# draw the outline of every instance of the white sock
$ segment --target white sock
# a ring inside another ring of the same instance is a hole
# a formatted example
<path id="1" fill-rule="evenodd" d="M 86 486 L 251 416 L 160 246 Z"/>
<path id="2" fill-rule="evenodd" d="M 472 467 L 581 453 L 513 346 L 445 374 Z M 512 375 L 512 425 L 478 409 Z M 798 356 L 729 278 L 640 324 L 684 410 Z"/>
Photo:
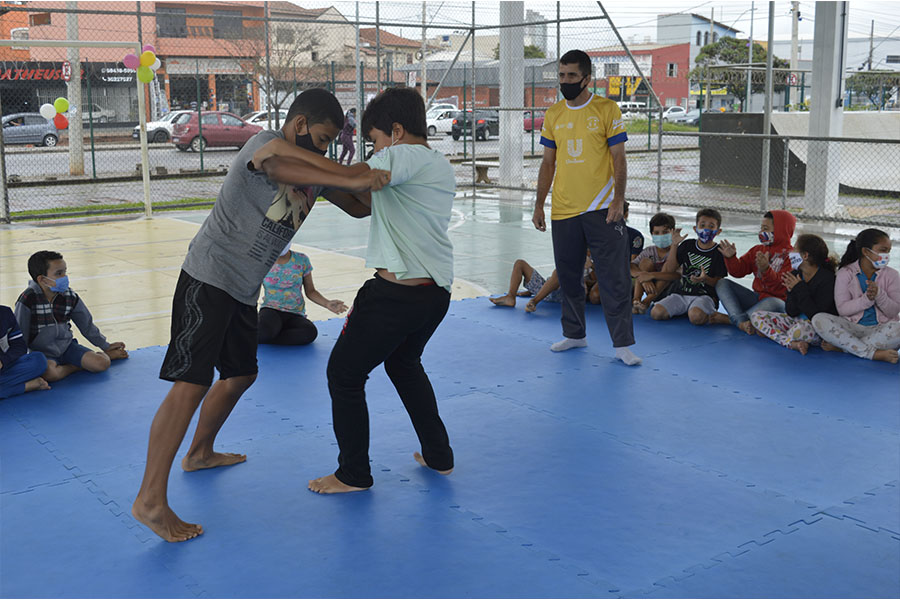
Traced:
<path id="1" fill-rule="evenodd" d="M 642 363 L 642 359 L 637 356 L 626 347 L 616 348 L 616 352 L 615 354 L 616 358 L 620 360 L 627 365 L 632 366 L 639 365 Z"/>
<path id="2" fill-rule="evenodd" d="M 560 352 L 568 350 L 572 348 L 585 347 L 587 346 L 586 338 L 577 339 L 565 338 L 564 339 L 551 345 L 550 349 L 555 352 Z"/>

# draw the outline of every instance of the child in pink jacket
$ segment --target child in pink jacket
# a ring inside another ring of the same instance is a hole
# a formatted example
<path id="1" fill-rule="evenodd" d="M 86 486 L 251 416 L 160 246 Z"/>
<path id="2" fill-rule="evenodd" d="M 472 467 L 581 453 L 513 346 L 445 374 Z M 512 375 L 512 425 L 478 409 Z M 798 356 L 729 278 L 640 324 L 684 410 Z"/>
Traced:
<path id="1" fill-rule="evenodd" d="M 812 322 L 817 334 L 823 339 L 822 349 L 847 351 L 861 358 L 897 363 L 900 342 L 900 273 L 887 266 L 890 258 L 891 240 L 885 232 L 877 229 L 866 229 L 849 243 L 847 250 L 841 260 L 834 287 L 835 299 L 838 316 L 820 312 L 813 317 Z"/>

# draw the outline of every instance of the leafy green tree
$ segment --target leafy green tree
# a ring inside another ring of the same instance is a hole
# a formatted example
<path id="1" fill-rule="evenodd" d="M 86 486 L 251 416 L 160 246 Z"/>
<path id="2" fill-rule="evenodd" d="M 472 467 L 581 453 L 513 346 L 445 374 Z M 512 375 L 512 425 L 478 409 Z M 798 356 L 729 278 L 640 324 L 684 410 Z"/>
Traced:
<path id="1" fill-rule="evenodd" d="M 546 58 L 545 54 L 538 46 L 534 45 L 525 45 L 524 48 L 524 58 L 528 59 L 531 58 Z M 494 59 L 499 61 L 500 49 L 499 42 L 494 51 Z"/>
<path id="2" fill-rule="evenodd" d="M 714 67 L 724 65 L 748 65 L 748 40 L 731 37 L 722 37 L 716 42 L 702 47 L 695 61 L 697 66 L 687 75 L 691 81 L 704 83 L 706 88 L 707 77 L 712 86 L 726 86 L 729 93 L 743 101 L 746 96 L 746 68 L 727 69 L 713 68 L 707 71 L 707 67 Z M 751 88 L 753 93 L 765 93 L 765 71 L 754 71 L 751 76 Z M 788 83 L 789 73 L 784 71 L 773 71 L 774 93 L 783 93 L 785 85 Z M 767 58 L 766 48 L 754 41 L 753 48 L 753 64 L 765 66 Z M 773 56 L 773 67 L 777 69 L 790 67 L 789 61 Z"/>
<path id="3" fill-rule="evenodd" d="M 892 71 L 866 71 L 855 73 L 846 80 L 846 88 L 866 97 L 875 105 L 883 108 L 887 98 L 891 96 L 896 88 L 900 85 L 900 74 Z"/>

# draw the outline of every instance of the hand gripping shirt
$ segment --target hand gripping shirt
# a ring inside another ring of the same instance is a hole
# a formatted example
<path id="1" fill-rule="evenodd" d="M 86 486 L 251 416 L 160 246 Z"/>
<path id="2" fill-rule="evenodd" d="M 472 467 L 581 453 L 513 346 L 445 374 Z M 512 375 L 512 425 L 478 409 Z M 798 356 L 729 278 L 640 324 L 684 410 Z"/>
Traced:
<path id="1" fill-rule="evenodd" d="M 555 177 L 553 181 L 551 219 L 558 220 L 570 218 L 584 213 L 608 208 L 614 196 L 614 175 L 613 160 L 610 147 L 627 140 L 627 134 L 620 110 L 615 102 L 593 94 L 589 101 L 578 107 L 570 107 L 565 100 L 558 102 L 547 110 L 541 134 L 541 145 L 557 150 Z"/>

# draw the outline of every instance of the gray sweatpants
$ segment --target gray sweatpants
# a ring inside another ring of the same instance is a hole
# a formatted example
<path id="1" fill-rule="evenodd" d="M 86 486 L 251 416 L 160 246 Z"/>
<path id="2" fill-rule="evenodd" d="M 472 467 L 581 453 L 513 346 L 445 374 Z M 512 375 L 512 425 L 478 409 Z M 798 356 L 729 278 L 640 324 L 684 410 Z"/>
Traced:
<path id="1" fill-rule="evenodd" d="M 606 224 L 608 210 L 590 212 L 567 219 L 550 221 L 556 268 L 563 296 L 561 300 L 563 333 L 566 338 L 581 339 L 586 336 L 585 311 L 585 292 L 583 280 L 583 272 L 587 249 L 590 249 L 599 286 L 600 298 L 613 346 L 617 348 L 634 344 L 632 320 L 632 287 L 628 236 L 624 220 Z"/>

